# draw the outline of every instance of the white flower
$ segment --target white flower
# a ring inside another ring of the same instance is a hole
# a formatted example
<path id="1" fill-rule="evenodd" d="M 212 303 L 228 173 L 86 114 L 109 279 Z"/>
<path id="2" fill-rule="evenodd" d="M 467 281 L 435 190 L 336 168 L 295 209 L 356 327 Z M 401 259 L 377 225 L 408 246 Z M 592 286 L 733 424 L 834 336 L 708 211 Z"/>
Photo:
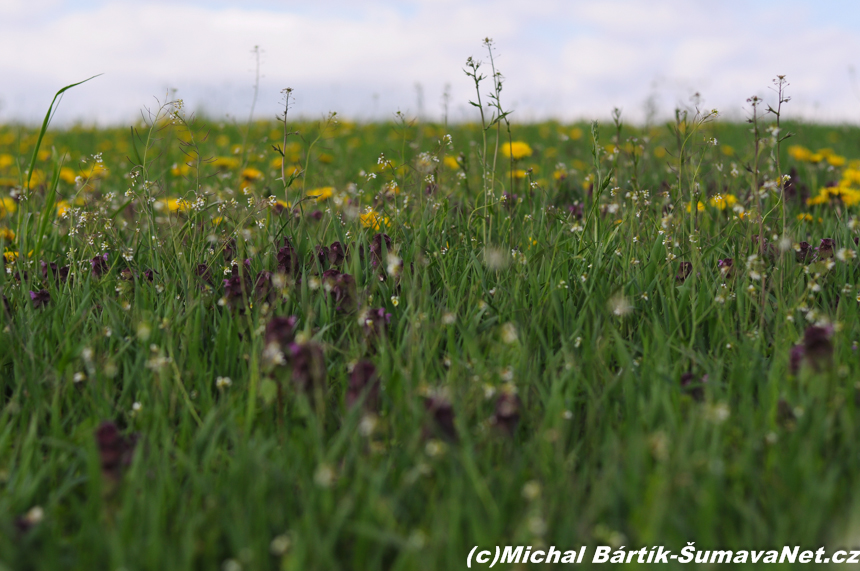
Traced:
<path id="1" fill-rule="evenodd" d="M 502 325 L 502 340 L 507 344 L 511 344 L 515 343 L 518 339 L 518 333 L 516 327 L 513 323 L 509 322 Z"/>
<path id="2" fill-rule="evenodd" d="M 224 377 L 218 376 L 216 379 L 216 387 L 220 390 L 226 389 L 232 385 L 232 381 L 230 377 Z"/>

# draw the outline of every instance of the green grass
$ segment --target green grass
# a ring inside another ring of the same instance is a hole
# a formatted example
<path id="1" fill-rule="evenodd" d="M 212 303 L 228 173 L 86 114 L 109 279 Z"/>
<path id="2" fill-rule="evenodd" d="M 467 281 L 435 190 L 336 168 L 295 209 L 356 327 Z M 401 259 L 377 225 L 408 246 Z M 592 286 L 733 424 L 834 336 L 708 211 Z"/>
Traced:
<path id="1" fill-rule="evenodd" d="M 489 197 L 483 190 L 481 125 L 294 123 L 287 159 L 306 170 L 285 189 L 272 145 L 282 144 L 281 124 L 252 123 L 247 148 L 240 147 L 248 127 L 201 120 L 189 128 L 181 111 L 178 121 L 136 126 L 135 144 L 127 129 L 70 128 L 46 133 L 27 200 L 1 210 L 0 225 L 15 232 L 0 247 L 22 253 L 0 277 L 11 310 L 0 314 L 0 560 L 7 569 L 216 569 L 232 559 L 244 569 L 460 569 L 473 545 L 624 545 L 630 548 L 662 544 L 676 553 L 690 540 L 700 549 L 847 547 L 856 543 L 860 509 L 860 380 L 857 260 L 798 264 L 793 248 L 779 255 L 783 207 L 777 190 L 762 198 L 763 228 L 776 256 L 746 263 L 759 250 L 756 200 L 751 196 L 754 147 L 749 125 L 713 122 L 686 128 L 685 164 L 678 177 L 677 139 L 669 126 L 600 126 L 598 146 L 619 145 L 620 153 L 594 152 L 589 125 L 511 125 L 513 140 L 526 141 L 535 153 L 513 165 L 500 155 Z M 860 128 L 791 124 L 795 137 L 781 144 L 780 170 L 798 169 L 786 207 L 790 243 L 833 238 L 837 249 L 855 250 L 854 209 L 838 201 L 808 207 L 802 199 L 843 174 L 860 154 Z M 287 236 L 299 254 L 301 283 L 290 280 L 269 304 L 251 296 L 224 303 L 225 244 L 256 273 L 278 268 L 277 251 Z M 324 348 L 325 379 L 304 392 L 291 379 L 291 365 L 275 366 L 265 354 L 264 328 L 273 316 L 298 316 L 298 339 Z M 314 278 L 329 266 L 313 257 L 315 245 L 354 242 L 343 272 L 355 276 L 357 309 L 342 312 Z M 0 129 L 0 200 L 25 187 L 25 168 L 39 132 L 12 124 Z M 138 437 L 132 460 L 115 478 L 104 470 L 94 433 L 105 420 Z M 350 364 L 362 358 L 375 364 L 381 383 L 378 408 L 346 406 Z M 834 325 L 832 359 L 806 360 L 795 375 L 788 354 L 813 322 Z M 356 216 L 372 204 L 404 265 L 395 277 L 385 252 L 375 268 L 370 250 L 376 230 Z M 849 161 L 843 166 L 794 161 L 787 153 L 789 144 L 831 149 Z M 327 201 L 304 199 L 295 218 L 266 204 L 267 197 L 297 203 L 310 188 L 334 187 Z M 452 404 L 456 437 L 447 436 L 424 405 L 429 397 Z M 497 422 L 499 397 L 516 391 L 519 422 L 510 435 Z M 357 315 L 367 308 L 385 308 L 391 322 L 370 336 Z M 39 260 L 71 265 L 72 281 L 43 280 Z M 775 147 L 765 144 L 759 158 L 761 181 L 776 178 Z M 746 215 L 707 204 L 717 194 L 736 196 Z M 684 208 L 698 182 L 705 209 L 694 217 Z M 172 212 L 160 199 L 197 199 L 200 207 Z M 707 375 L 701 397 L 680 379 L 688 371 L 696 381 Z M 107 252 L 107 270 L 96 278 L 90 259 Z M 22 518 L 36 505 L 43 509 L 42 521 L 28 527 Z M 725 281 L 717 264 L 733 257 L 735 278 Z M 101 153 L 107 172 L 91 177 L 94 153 Z M 45 289 L 51 298 L 35 309 L 29 292 Z M 198 263 L 211 266 L 212 286 L 197 276 Z M 686 281 L 676 280 L 681 260 L 694 264 Z M 533 172 L 511 186 L 510 167 Z M 490 165 L 497 130 L 487 130 Z M 444 162 L 463 153 L 460 172 Z M 384 185 L 393 181 L 399 192 L 384 198 Z M 583 205 L 582 219 L 568 212 L 572 204 Z M 216 388 L 217 377 L 230 377 L 232 385 Z M 523 200 L 501 202 L 503 191 Z M 55 216 L 63 199 L 68 217 Z"/>

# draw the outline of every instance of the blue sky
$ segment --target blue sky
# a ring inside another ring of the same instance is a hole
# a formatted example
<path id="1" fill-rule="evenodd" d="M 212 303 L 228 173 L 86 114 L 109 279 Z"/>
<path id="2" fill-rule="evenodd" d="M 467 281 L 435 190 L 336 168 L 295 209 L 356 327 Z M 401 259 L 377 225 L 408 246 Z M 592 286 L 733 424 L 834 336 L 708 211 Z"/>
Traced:
<path id="1" fill-rule="evenodd" d="M 263 51 L 257 116 L 274 116 L 283 86 L 296 89 L 295 113 L 313 117 L 332 111 L 356 118 L 389 118 L 396 110 L 417 114 L 417 84 L 423 94 L 422 112 L 428 118 L 441 118 L 443 90 L 450 90 L 449 118 L 471 120 L 475 111 L 467 103 L 475 95 L 462 69 L 466 56 L 488 59 L 480 40 L 487 35 L 495 40 L 498 67 L 506 78 L 503 101 L 519 120 L 605 118 L 616 105 L 629 120 L 642 121 L 647 117 L 646 101 L 663 116 L 699 91 L 707 108 L 715 107 L 728 117 L 743 118 L 745 100 L 753 94 L 769 97 L 772 77 L 785 73 L 790 81 L 788 115 L 815 120 L 860 122 L 860 94 L 851 83 L 849 67 L 860 68 L 860 2 L 736 1 L 715 2 L 671 0 L 493 0 L 322 1 L 317 3 L 265 0 L 231 2 L 227 0 L 151 2 L 124 0 L 0 0 L 0 121 L 38 119 L 58 87 L 98 73 L 105 75 L 67 94 L 57 120 L 128 123 L 173 87 L 189 106 L 225 120 L 246 120 L 252 102 L 255 64 L 251 49 L 258 44 Z"/>

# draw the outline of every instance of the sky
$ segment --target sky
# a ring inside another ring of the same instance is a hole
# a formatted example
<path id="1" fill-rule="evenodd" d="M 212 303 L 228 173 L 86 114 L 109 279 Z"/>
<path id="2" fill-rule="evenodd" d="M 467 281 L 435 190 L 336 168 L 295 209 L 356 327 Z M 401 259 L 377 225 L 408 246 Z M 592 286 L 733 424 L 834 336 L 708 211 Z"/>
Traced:
<path id="1" fill-rule="evenodd" d="M 168 2 L 133 0 L 0 0 L 0 121 L 40 122 L 57 89 L 97 74 L 103 75 L 66 93 L 54 121 L 128 125 L 165 99 L 182 98 L 187 109 L 223 121 L 247 121 L 253 107 L 253 118 L 273 118 L 281 109 L 283 87 L 294 89 L 290 114 L 314 119 L 334 110 L 343 117 L 361 120 L 391 119 L 396 111 L 427 120 L 466 121 L 477 120 L 475 84 L 462 71 L 469 56 L 481 61 L 489 77 L 489 55 L 481 40 L 492 37 L 495 63 L 504 78 L 501 103 L 516 121 L 606 119 L 617 106 L 629 122 L 668 117 L 677 106 L 692 106 L 692 96 L 699 92 L 702 109 L 718 109 L 725 118 L 745 119 L 752 94 L 774 102 L 773 78 L 784 74 L 789 83 L 785 117 L 819 121 L 860 123 L 860 83 L 851 70 L 860 68 L 860 1 L 685 0 L 338 0 L 307 2 L 264 0 L 172 0 Z M 259 47 L 259 80 L 256 102 L 254 97 L 257 69 L 255 46 Z M 480 88 L 484 101 L 493 85 L 488 79 Z"/>

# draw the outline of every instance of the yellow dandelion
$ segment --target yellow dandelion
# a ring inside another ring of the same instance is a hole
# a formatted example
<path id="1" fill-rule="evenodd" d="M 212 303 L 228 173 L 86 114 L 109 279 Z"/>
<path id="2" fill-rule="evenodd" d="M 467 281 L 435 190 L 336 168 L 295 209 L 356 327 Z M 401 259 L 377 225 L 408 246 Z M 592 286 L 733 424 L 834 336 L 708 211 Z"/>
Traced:
<path id="1" fill-rule="evenodd" d="M 60 179 L 68 184 L 75 184 L 77 175 L 74 170 L 68 167 L 62 167 L 59 175 Z"/>
<path id="2" fill-rule="evenodd" d="M 697 210 L 698 212 L 702 212 L 705 210 L 705 206 L 703 202 L 699 201 L 697 203 Z M 692 208 L 692 207 L 691 203 L 687 203 L 686 208 L 687 212 L 691 212 Z"/>
<path id="3" fill-rule="evenodd" d="M 389 218 L 383 216 L 375 211 L 371 210 L 360 215 L 360 221 L 363 227 L 367 228 L 371 228 L 374 230 L 379 230 L 382 224 L 388 226 Z"/>
<path id="4" fill-rule="evenodd" d="M 235 157 L 228 157 L 223 156 L 219 157 L 215 157 L 209 164 L 213 167 L 226 170 L 238 168 L 240 165 L 240 159 Z"/>
<path id="5" fill-rule="evenodd" d="M 5 260 L 7 263 L 11 263 L 15 262 L 18 258 L 19 255 L 17 251 L 5 251 L 3 255 Z"/>
<path id="6" fill-rule="evenodd" d="M 714 196 L 709 199 L 709 205 L 716 208 L 720 210 L 724 210 L 733 206 L 737 203 L 737 199 L 734 195 L 730 194 L 723 194 Z"/>
<path id="7" fill-rule="evenodd" d="M 316 198 L 316 202 L 321 202 L 326 200 L 332 197 L 334 193 L 334 188 L 330 186 L 309 190 L 306 194 L 309 197 Z"/>
<path id="8" fill-rule="evenodd" d="M 17 209 L 17 204 L 15 200 L 9 197 L 0 198 L 0 218 L 13 214 Z"/>
<path id="9" fill-rule="evenodd" d="M 61 200 L 56 204 L 57 216 L 61 217 L 65 215 L 71 207 L 70 203 L 64 200 Z"/>
<path id="10" fill-rule="evenodd" d="M 811 158 L 813 153 L 808 149 L 800 145 L 793 145 L 789 147 L 788 152 L 791 157 L 798 161 L 805 162 L 811 162 Z"/>
<path id="11" fill-rule="evenodd" d="M 461 167 L 456 157 L 450 156 L 445 156 L 443 160 L 445 165 L 449 168 L 453 170 L 457 170 Z"/>
<path id="12" fill-rule="evenodd" d="M 520 141 L 515 141 L 511 143 L 505 143 L 502 147 L 502 154 L 506 157 L 511 157 L 515 160 L 520 160 L 520 159 L 532 156 L 533 152 L 532 148 L 527 143 Z"/>
<path id="13" fill-rule="evenodd" d="M 252 167 L 248 167 L 241 171 L 241 178 L 248 181 L 259 179 L 263 177 L 263 173 L 259 170 Z"/>
<path id="14" fill-rule="evenodd" d="M 8 242 L 14 241 L 15 237 L 15 233 L 11 229 L 5 228 L 0 228 L 0 240 Z"/>

